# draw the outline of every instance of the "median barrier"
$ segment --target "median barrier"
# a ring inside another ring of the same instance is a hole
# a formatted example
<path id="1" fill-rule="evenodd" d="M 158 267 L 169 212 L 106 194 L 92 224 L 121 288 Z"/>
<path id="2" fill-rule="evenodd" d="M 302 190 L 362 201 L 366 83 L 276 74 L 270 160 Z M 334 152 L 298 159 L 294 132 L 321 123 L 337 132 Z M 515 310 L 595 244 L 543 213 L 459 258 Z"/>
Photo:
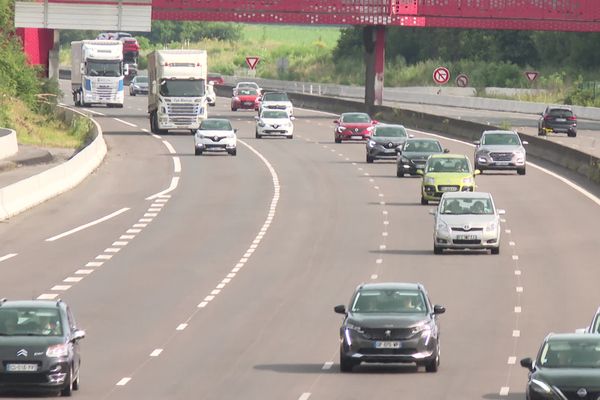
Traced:
<path id="1" fill-rule="evenodd" d="M 91 142 L 79 151 L 69 160 L 48 170 L 0 189 L 0 220 L 7 219 L 49 199 L 67 191 L 76 186 L 98 167 L 105 157 L 107 150 L 100 125 L 91 118 L 92 124 L 90 134 Z M 57 113 L 69 123 L 77 115 L 88 118 L 84 113 L 62 106 L 57 106 Z"/>
<path id="2" fill-rule="evenodd" d="M 16 133 L 14 130 L 6 128 L 0 128 L 0 160 L 12 156 L 18 152 L 18 146 Z"/>

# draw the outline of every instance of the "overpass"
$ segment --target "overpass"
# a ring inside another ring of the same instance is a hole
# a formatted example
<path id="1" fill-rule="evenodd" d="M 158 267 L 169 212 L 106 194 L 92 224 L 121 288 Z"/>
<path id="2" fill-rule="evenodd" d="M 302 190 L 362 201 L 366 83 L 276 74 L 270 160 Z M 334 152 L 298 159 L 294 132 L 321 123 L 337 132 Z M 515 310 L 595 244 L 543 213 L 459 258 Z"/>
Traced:
<path id="1" fill-rule="evenodd" d="M 150 20 L 221 21 L 244 23 L 265 23 L 315 25 L 356 25 L 364 27 L 364 38 L 366 73 L 365 103 L 369 106 L 382 103 L 384 71 L 385 26 L 464 28 L 462 29 L 478 29 L 543 30 L 591 32 L 600 31 L 600 2 L 585 0 L 321 0 L 143 0 L 102 0 L 90 2 L 83 0 L 39 0 L 32 2 L 16 2 L 15 26 L 23 40 L 25 50 L 33 64 L 49 65 L 49 54 L 56 52 L 58 39 L 53 30 L 72 29 L 150 31 Z"/>

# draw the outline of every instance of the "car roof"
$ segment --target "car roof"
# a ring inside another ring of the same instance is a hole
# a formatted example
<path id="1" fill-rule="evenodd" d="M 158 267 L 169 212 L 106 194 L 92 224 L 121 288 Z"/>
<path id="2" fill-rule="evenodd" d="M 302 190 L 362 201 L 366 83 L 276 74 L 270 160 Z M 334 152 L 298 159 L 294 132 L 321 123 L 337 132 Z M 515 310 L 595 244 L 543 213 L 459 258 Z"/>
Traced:
<path id="1" fill-rule="evenodd" d="M 595 334 L 583 333 L 551 333 L 546 336 L 546 341 L 557 340 L 574 340 L 583 341 L 598 342 L 600 339 L 600 335 Z"/>
<path id="2" fill-rule="evenodd" d="M 410 138 L 406 140 L 408 141 L 406 142 L 419 141 L 437 142 L 439 143 L 439 141 L 438 139 L 428 138 Z"/>
<path id="3" fill-rule="evenodd" d="M 418 283 L 413 283 L 391 282 L 382 282 L 380 283 L 366 283 L 359 286 L 360 290 L 366 289 L 385 290 L 395 289 L 406 290 L 421 290 L 422 285 Z"/>
<path id="4" fill-rule="evenodd" d="M 381 123 L 377 125 L 376 124 L 375 128 L 388 127 L 398 127 L 407 129 L 402 125 L 398 124 L 393 124 Z"/>
<path id="5" fill-rule="evenodd" d="M 484 135 L 503 134 L 517 134 L 517 132 L 508 130 L 487 130 L 483 132 Z"/>
<path id="6" fill-rule="evenodd" d="M 203 121 L 209 121 L 207 120 L 214 121 L 223 121 L 230 122 L 230 120 L 226 118 L 209 118 L 211 117 L 207 118 Z"/>
<path id="7" fill-rule="evenodd" d="M 572 110 L 572 108 L 571 106 L 563 105 L 550 105 L 546 107 L 549 109 L 561 109 Z"/>
<path id="8" fill-rule="evenodd" d="M 444 153 L 440 154 L 433 154 L 427 159 L 429 160 L 439 158 L 454 158 L 458 159 L 467 158 L 467 156 L 466 155 L 458 154 L 447 153 Z"/>
<path id="9" fill-rule="evenodd" d="M 7 300 L 0 303 L 0 308 L 11 308 L 28 307 L 51 308 L 56 308 L 61 302 L 60 300 L 56 301 L 52 300 L 35 300 Z"/>
<path id="10" fill-rule="evenodd" d="M 487 192 L 470 192 L 466 191 L 464 192 L 444 192 L 443 197 L 446 198 L 476 198 L 487 197 L 491 198 L 492 197 L 491 193 Z"/>
<path id="11" fill-rule="evenodd" d="M 286 92 L 282 91 L 268 91 L 264 93 L 264 95 L 271 94 L 287 94 Z"/>

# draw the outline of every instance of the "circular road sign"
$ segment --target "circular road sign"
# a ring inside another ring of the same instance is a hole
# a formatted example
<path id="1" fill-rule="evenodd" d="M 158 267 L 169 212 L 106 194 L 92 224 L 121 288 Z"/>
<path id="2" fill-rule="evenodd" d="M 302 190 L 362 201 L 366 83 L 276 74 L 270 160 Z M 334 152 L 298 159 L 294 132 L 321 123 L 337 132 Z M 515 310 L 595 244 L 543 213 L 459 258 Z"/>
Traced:
<path id="1" fill-rule="evenodd" d="M 469 80 L 467 75 L 463 74 L 459 74 L 456 78 L 456 85 L 459 87 L 467 87 L 469 83 Z"/>
<path id="2" fill-rule="evenodd" d="M 445 84 L 449 81 L 450 77 L 450 73 L 448 69 L 445 67 L 439 67 L 434 70 L 433 75 L 433 79 L 436 84 Z"/>

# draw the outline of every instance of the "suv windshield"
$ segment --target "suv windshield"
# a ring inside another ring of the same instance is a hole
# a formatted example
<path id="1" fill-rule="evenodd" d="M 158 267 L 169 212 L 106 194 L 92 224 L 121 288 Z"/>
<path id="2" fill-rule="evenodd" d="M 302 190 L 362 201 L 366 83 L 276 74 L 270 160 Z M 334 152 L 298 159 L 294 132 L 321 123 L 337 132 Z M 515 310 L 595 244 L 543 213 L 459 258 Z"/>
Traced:
<path id="1" fill-rule="evenodd" d="M 366 114 L 347 114 L 342 117 L 342 122 L 347 123 L 371 123 L 371 118 Z"/>
<path id="2" fill-rule="evenodd" d="M 286 111 L 282 111 L 276 110 L 278 111 L 264 111 L 262 114 L 262 118 L 269 118 L 276 119 L 283 118 L 287 119 L 288 115 Z"/>
<path id="3" fill-rule="evenodd" d="M 451 173 L 462 172 L 470 172 L 469 164 L 466 158 L 430 158 L 428 162 L 427 172 L 447 172 Z"/>
<path id="4" fill-rule="evenodd" d="M 60 316 L 58 309 L 50 308 L 14 307 L 16 308 L 0 308 L 0 336 L 62 336 L 63 332 Z"/>
<path id="5" fill-rule="evenodd" d="M 227 120 L 217 120 L 207 119 L 202 122 L 199 129 L 202 130 L 214 130 L 231 131 L 232 127 L 229 121 Z"/>
<path id="6" fill-rule="evenodd" d="M 489 198 L 452 198 L 443 200 L 440 208 L 442 214 L 479 214 L 490 215 L 494 214 L 492 203 Z"/>
<path id="7" fill-rule="evenodd" d="M 381 126 L 377 128 L 373 134 L 374 137 L 407 137 L 407 135 L 406 131 L 404 127 L 382 126 Z"/>
<path id="8" fill-rule="evenodd" d="M 411 313 L 424 314 L 427 310 L 423 295 L 420 291 L 412 290 L 384 289 L 385 290 L 365 289 L 358 292 L 353 302 L 351 310 L 356 313 Z"/>
<path id="9" fill-rule="evenodd" d="M 501 134 L 497 133 L 495 134 L 488 134 L 484 135 L 482 143 L 484 145 L 519 145 L 520 143 L 518 136 L 512 133 Z"/>
<path id="10" fill-rule="evenodd" d="M 179 97 L 200 97 L 205 95 L 205 81 L 201 79 L 199 80 L 162 80 L 160 86 L 160 93 L 162 96 Z"/>
<path id="11" fill-rule="evenodd" d="M 263 96 L 263 101 L 289 101 L 288 97 L 286 93 L 268 93 Z"/>
<path id="12" fill-rule="evenodd" d="M 600 339 L 590 340 L 579 340 L 574 339 L 570 340 L 550 340 L 545 344 L 540 356 L 540 365 L 549 368 L 600 368 Z"/>
<path id="13" fill-rule="evenodd" d="M 440 144 L 436 141 L 422 141 L 417 140 L 413 141 L 409 141 L 405 143 L 404 152 L 442 152 Z"/>

